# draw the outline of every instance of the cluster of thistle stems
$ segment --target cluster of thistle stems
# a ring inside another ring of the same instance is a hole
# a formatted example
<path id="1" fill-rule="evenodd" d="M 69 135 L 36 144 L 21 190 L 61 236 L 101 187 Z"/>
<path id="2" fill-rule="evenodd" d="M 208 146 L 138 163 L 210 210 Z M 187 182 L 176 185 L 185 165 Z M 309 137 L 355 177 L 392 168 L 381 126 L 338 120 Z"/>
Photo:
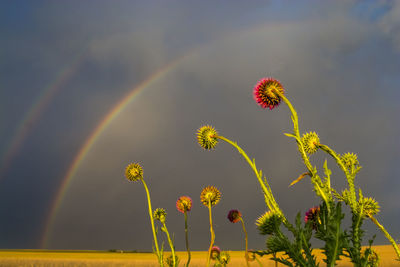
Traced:
<path id="1" fill-rule="evenodd" d="M 269 93 L 277 99 L 283 100 L 292 112 L 293 132 L 284 134 L 295 139 L 302 159 L 307 171 L 300 175 L 291 185 L 295 184 L 305 177 L 309 176 L 315 192 L 321 199 L 324 207 L 325 217 L 321 214 L 317 214 L 318 220 L 324 219 L 324 225 L 333 228 L 336 232 L 336 237 L 329 236 L 328 231 L 322 230 L 316 233 L 316 237 L 326 242 L 325 250 L 327 266 L 335 266 L 341 255 L 349 257 L 355 266 L 377 266 L 376 253 L 370 248 L 361 253 L 361 244 L 363 231 L 361 227 L 364 220 L 368 218 L 382 231 L 387 239 L 391 242 L 400 261 L 400 254 L 399 248 L 394 240 L 374 216 L 379 212 L 379 205 L 374 199 L 363 196 L 361 189 L 358 190 L 358 198 L 354 182 L 356 175 L 361 169 L 358 163 L 357 156 L 351 153 L 340 155 L 326 145 L 319 143 L 318 135 L 310 133 L 300 136 L 297 113 L 290 102 L 285 96 L 282 91 L 272 88 Z M 224 141 L 235 147 L 248 163 L 254 172 L 264 194 L 266 206 L 272 214 L 278 218 L 289 231 L 293 233 L 295 239 L 304 239 L 299 241 L 301 251 L 291 251 L 290 247 L 278 242 L 289 242 L 276 225 L 274 230 L 269 233 L 277 237 L 270 242 L 271 247 L 281 244 L 281 248 L 270 248 L 269 253 L 260 252 L 259 255 L 270 254 L 283 250 L 292 262 L 296 262 L 297 266 L 318 266 L 309 241 L 311 237 L 310 233 L 305 238 L 305 232 L 298 230 L 300 223 L 296 222 L 297 226 L 292 225 L 286 218 L 276 201 L 267 180 L 263 175 L 261 170 L 257 169 L 254 159 L 250 159 L 241 147 L 236 143 L 221 135 L 212 127 L 207 125 L 199 129 L 199 143 L 206 149 L 213 149 L 219 140 Z M 330 171 L 325 160 L 324 166 L 325 176 L 323 181 L 317 172 L 317 168 L 312 166 L 309 155 L 320 149 L 333 158 L 344 173 L 349 187 L 340 194 L 330 186 Z M 351 235 L 340 229 L 340 223 L 344 216 L 341 212 L 339 201 L 349 205 L 352 215 Z M 273 260 L 289 265 L 292 264 L 285 259 L 274 256 Z M 335 225 L 327 225 L 335 217 Z"/>
<path id="2" fill-rule="evenodd" d="M 148 209 L 153 235 L 153 239 L 154 243 L 153 250 L 157 257 L 158 262 L 160 266 L 169 266 L 176 267 L 179 263 L 179 259 L 176 254 L 173 240 L 171 238 L 166 225 L 166 212 L 163 208 L 152 209 L 151 200 L 149 190 L 143 178 L 143 171 L 141 166 L 135 162 L 127 166 L 125 173 L 127 179 L 131 181 L 142 181 L 146 192 L 148 204 Z M 220 191 L 215 186 L 207 186 L 202 191 L 200 197 L 201 202 L 208 208 L 210 229 L 211 238 L 206 261 L 207 262 L 206 266 L 210 266 L 211 260 L 215 261 L 214 267 L 225 266 L 229 263 L 230 257 L 229 253 L 225 251 L 221 252 L 218 247 L 214 247 L 215 238 L 215 234 L 213 226 L 212 213 L 212 207 L 218 203 L 221 197 Z M 191 254 L 189 246 L 187 213 L 191 210 L 192 204 L 191 198 L 187 196 L 181 196 L 176 203 L 177 209 L 184 214 L 185 222 L 185 240 L 187 252 L 187 261 L 184 266 L 188 267 L 191 260 Z M 245 258 L 247 267 L 249 259 L 247 251 L 248 249 L 248 244 L 247 233 L 241 213 L 236 210 L 231 210 L 228 215 L 228 219 L 232 222 L 241 221 L 244 233 L 245 233 L 245 245 L 246 249 L 245 254 Z M 158 237 L 158 230 L 155 226 L 155 221 L 159 221 L 161 224 L 161 231 L 165 233 L 171 250 L 171 256 L 165 259 L 164 258 L 164 245 L 159 246 Z M 218 248 L 218 255 L 216 257 L 212 257 L 212 249 Z"/>
<path id="3" fill-rule="evenodd" d="M 198 143 L 206 150 L 214 149 L 219 141 L 223 141 L 233 146 L 245 159 L 253 171 L 261 187 L 268 211 L 257 220 L 256 224 L 261 234 L 270 236 L 267 240 L 267 250 L 252 251 L 253 261 L 257 256 L 272 255 L 274 260 L 289 266 L 318 266 L 310 241 L 312 235 L 326 243 L 322 250 L 326 257 L 323 261 L 329 266 L 335 266 L 342 256 L 349 257 L 355 266 L 363 266 L 376 267 L 378 263 L 378 255 L 371 249 L 372 239 L 369 243 L 370 247 L 363 250 L 361 246 L 363 231 L 361 227 L 365 219 L 369 219 L 381 230 L 392 245 L 400 261 L 400 251 L 395 241 L 375 217 L 380 207 L 374 199 L 363 196 L 361 189 L 357 190 L 354 182 L 357 174 L 361 169 L 356 154 L 348 153 L 341 155 L 326 145 L 320 143 L 318 135 L 312 131 L 300 136 L 298 117 L 296 111 L 284 94 L 283 89 L 278 81 L 271 78 L 260 80 L 255 89 L 256 99 L 261 106 L 272 109 L 278 105 L 281 100 L 290 108 L 293 125 L 293 132 L 284 134 L 295 139 L 302 160 L 306 169 L 297 179 L 292 182 L 291 186 L 308 176 L 316 194 L 321 200 L 321 204 L 309 210 L 306 214 L 304 227 L 299 213 L 294 225 L 288 221 L 275 199 L 267 179 L 260 170 L 256 167 L 255 160 L 250 158 L 238 144 L 221 135 L 212 127 L 208 125 L 200 128 L 197 134 Z M 154 250 L 160 266 L 164 266 L 163 247 L 159 247 L 154 221 L 156 219 L 160 221 L 162 225 L 161 230 L 166 234 L 172 254 L 166 264 L 170 266 L 178 266 L 179 261 L 175 253 L 175 249 L 165 223 L 166 213 L 163 209 L 152 210 L 149 191 L 143 179 L 141 166 L 137 164 L 130 164 L 126 170 L 126 177 L 131 181 L 142 180 L 147 194 L 148 206 L 154 241 Z M 310 161 L 310 155 L 318 150 L 325 152 L 333 159 L 343 172 L 347 181 L 348 188 L 340 193 L 331 187 L 330 177 L 332 173 L 328 168 L 326 159 L 323 167 L 325 175 L 322 180 L 317 171 Z M 214 186 L 209 186 L 203 189 L 200 198 L 202 202 L 209 210 L 210 234 L 210 244 L 207 255 L 207 267 L 212 259 L 217 260 L 213 266 L 225 266 L 229 261 L 229 254 L 220 254 L 218 249 L 218 257 L 213 258 L 215 235 L 212 220 L 212 208 L 220 199 L 220 192 Z M 231 222 L 241 222 L 245 236 L 245 260 L 248 267 L 250 259 L 248 247 L 247 233 L 243 219 L 240 212 L 232 209 L 227 216 Z M 341 210 L 342 201 L 350 207 L 352 218 L 351 232 L 341 229 L 341 222 L 344 216 Z M 189 266 L 191 258 L 188 239 L 187 213 L 190 209 L 192 203 L 190 198 L 190 207 L 178 208 L 185 215 L 185 237 L 188 259 L 185 266 Z M 294 236 L 291 240 L 280 229 L 281 223 Z M 284 252 L 285 257 L 277 256 L 276 252 Z"/>

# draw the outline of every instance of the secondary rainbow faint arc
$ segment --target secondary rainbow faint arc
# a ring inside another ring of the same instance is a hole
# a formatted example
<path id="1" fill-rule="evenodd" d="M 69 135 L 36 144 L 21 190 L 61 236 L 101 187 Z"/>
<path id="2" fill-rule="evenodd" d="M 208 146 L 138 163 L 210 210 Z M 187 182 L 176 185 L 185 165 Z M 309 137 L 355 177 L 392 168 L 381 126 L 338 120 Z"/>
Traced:
<path id="1" fill-rule="evenodd" d="M 188 53 L 171 62 L 154 73 L 145 80 L 135 87 L 121 99 L 101 121 L 86 140 L 76 156 L 73 160 L 65 176 L 64 177 L 57 193 L 49 214 L 46 221 L 43 238 L 41 242 L 41 247 L 43 248 L 47 247 L 47 243 L 49 240 L 50 236 L 57 213 L 66 192 L 74 175 L 88 152 L 101 134 L 118 114 L 119 115 L 130 102 L 144 89 L 160 79 L 179 65 L 186 57 L 193 53 Z"/>
<path id="2" fill-rule="evenodd" d="M 86 50 L 82 50 L 75 58 L 67 67 L 63 69 L 49 85 L 45 87 L 37 98 L 37 100 L 33 103 L 28 111 L 17 127 L 13 138 L 6 149 L 1 161 L 0 170 L 0 179 L 4 175 L 11 163 L 14 158 L 17 154 L 28 135 L 35 122 L 38 120 L 45 109 L 56 94 L 76 71 L 78 70 L 84 56 Z"/>

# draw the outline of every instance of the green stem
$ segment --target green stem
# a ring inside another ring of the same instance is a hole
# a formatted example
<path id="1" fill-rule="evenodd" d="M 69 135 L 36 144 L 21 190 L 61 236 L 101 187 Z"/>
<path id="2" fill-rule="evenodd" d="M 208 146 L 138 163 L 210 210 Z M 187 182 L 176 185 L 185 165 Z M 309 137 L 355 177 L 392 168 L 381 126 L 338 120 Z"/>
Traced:
<path id="1" fill-rule="evenodd" d="M 141 178 L 141 180 L 144 186 L 147 196 L 148 203 L 148 207 L 150 218 L 152 229 L 155 246 L 156 250 L 157 256 L 160 266 L 163 266 L 163 261 L 160 254 L 157 237 L 154 225 L 153 213 L 152 210 L 150 194 L 147 186 L 143 178 Z"/>
<path id="2" fill-rule="evenodd" d="M 391 243 L 397 255 L 399 261 L 400 259 L 400 250 L 398 246 L 394 240 L 386 230 L 377 220 L 377 219 L 371 216 L 369 217 L 373 223 L 377 225 L 379 229 L 383 232 L 385 236 Z"/>
<path id="3" fill-rule="evenodd" d="M 298 118 L 296 110 L 294 108 L 289 100 L 282 94 L 277 90 L 273 91 L 278 94 L 288 106 L 292 114 L 292 119 L 294 127 L 293 131 L 295 136 L 296 136 L 296 141 L 298 145 L 298 148 L 305 165 L 312 176 L 315 175 L 316 171 L 312 166 L 310 162 L 309 158 L 306 152 L 305 151 L 303 144 L 301 141 L 301 139 L 299 131 Z"/>
<path id="4" fill-rule="evenodd" d="M 244 233 L 245 233 L 245 253 L 246 265 L 249 267 L 249 263 L 248 250 L 248 237 L 244 222 L 242 218 L 240 216 L 240 219 Z"/>
<path id="5" fill-rule="evenodd" d="M 362 213 L 363 215 L 362 209 L 361 212 L 357 213 L 353 213 L 353 216 L 356 216 L 355 223 L 352 225 L 353 229 L 352 237 L 354 252 L 353 250 L 353 254 L 357 259 L 355 260 L 360 261 L 361 255 L 361 248 L 360 231 L 360 227 L 362 220 Z M 362 206 L 361 206 L 361 209 L 364 207 Z"/>
<path id="6" fill-rule="evenodd" d="M 254 161 L 250 160 L 250 159 L 244 151 L 237 143 L 230 140 L 222 136 L 214 136 L 214 137 L 222 140 L 230 144 L 235 147 L 238 151 L 245 159 L 248 163 L 254 172 L 260 184 L 265 196 L 266 196 L 266 205 L 267 203 L 269 209 L 275 212 L 282 217 L 284 221 L 287 221 L 273 196 L 268 183 L 265 179 L 263 183 L 262 176 L 262 172 L 257 170 L 257 168 Z"/>
<path id="7" fill-rule="evenodd" d="M 209 199 L 208 205 L 209 213 L 210 229 L 211 237 L 210 246 L 208 251 L 207 266 L 208 267 L 210 266 L 211 252 L 213 245 L 214 245 L 215 235 L 212 224 L 212 217 L 211 206 L 211 202 Z"/>
<path id="8" fill-rule="evenodd" d="M 327 146 L 328 145 L 319 144 L 318 146 L 319 148 L 327 153 L 333 157 L 336 161 L 339 166 L 343 171 L 345 173 L 346 177 L 349 176 L 349 173 L 347 169 L 337 153 Z"/>
<path id="9" fill-rule="evenodd" d="M 319 148 L 334 158 L 337 163 L 344 173 L 348 182 L 349 189 L 351 196 L 351 201 L 350 206 L 353 212 L 353 213 L 357 213 L 356 209 L 357 203 L 356 204 L 357 200 L 355 189 L 354 180 L 354 174 L 350 174 L 340 157 L 337 153 L 327 146 L 320 143 Z"/>
<path id="10" fill-rule="evenodd" d="M 191 259 L 191 253 L 189 248 L 188 233 L 187 217 L 187 213 L 186 208 L 184 212 L 185 222 L 185 234 L 186 246 L 188 254 L 188 259 L 186 265 L 186 267 L 188 267 Z"/>
<path id="11" fill-rule="evenodd" d="M 330 204 L 328 198 L 320 187 L 320 184 L 322 184 L 322 182 L 320 178 L 316 176 L 317 172 L 316 168 L 313 168 L 311 164 L 310 160 L 304 148 L 304 145 L 301 139 L 299 128 L 298 116 L 296 111 L 290 101 L 286 98 L 284 94 L 283 94 L 277 90 L 274 90 L 275 93 L 279 95 L 289 108 L 292 114 L 293 130 L 294 136 L 302 159 L 305 165 L 306 166 L 311 177 L 319 181 L 312 182 L 316 191 L 320 194 L 327 206 L 329 211 Z"/>
<path id="12" fill-rule="evenodd" d="M 171 249 L 171 252 L 173 260 L 173 266 L 176 267 L 176 264 L 175 251 L 173 243 L 171 239 L 165 223 L 166 222 L 162 222 L 163 226 L 164 229 L 163 229 L 167 236 L 168 241 Z"/>

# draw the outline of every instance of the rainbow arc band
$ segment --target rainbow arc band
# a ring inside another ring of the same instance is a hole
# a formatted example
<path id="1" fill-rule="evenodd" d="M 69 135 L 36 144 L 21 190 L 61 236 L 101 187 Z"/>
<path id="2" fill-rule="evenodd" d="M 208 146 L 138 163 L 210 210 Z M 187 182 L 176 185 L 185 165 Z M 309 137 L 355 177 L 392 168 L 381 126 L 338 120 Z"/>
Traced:
<path id="1" fill-rule="evenodd" d="M 55 199 L 44 224 L 45 226 L 41 242 L 41 248 L 47 248 L 49 240 L 50 240 L 54 222 L 61 204 L 70 185 L 72 178 L 76 173 L 80 165 L 91 148 L 99 137 L 110 124 L 135 98 L 139 96 L 144 89 L 149 87 L 164 77 L 173 70 L 188 57 L 192 53 L 190 52 L 169 63 L 154 73 L 145 80 L 128 92 L 107 114 L 100 122 L 85 141 L 83 145 L 73 160 L 66 174 L 63 179 L 58 191 L 55 196 Z"/>
<path id="2" fill-rule="evenodd" d="M 114 118 L 118 116 L 126 106 L 132 102 L 144 89 L 150 86 L 162 78 L 181 64 L 185 59 L 194 54 L 200 49 L 196 47 L 185 54 L 161 68 L 146 79 L 136 86 L 119 101 L 105 116 L 99 123 L 84 142 L 82 146 L 76 155 L 62 180 L 60 187 L 56 193 L 48 214 L 43 224 L 44 226 L 42 237 L 40 244 L 40 248 L 47 248 L 50 240 L 53 227 L 59 209 L 71 182 L 71 181 L 85 157 L 101 134 L 110 124 Z M 234 36 L 235 38 L 239 35 L 257 34 L 266 30 L 276 31 L 278 29 L 288 29 L 294 25 L 287 23 L 278 23 L 274 24 L 268 23 L 254 26 L 250 28 L 241 30 L 240 32 L 235 32 L 227 34 L 219 39 L 220 40 Z M 208 44 L 202 44 L 200 47 L 206 46 Z"/>

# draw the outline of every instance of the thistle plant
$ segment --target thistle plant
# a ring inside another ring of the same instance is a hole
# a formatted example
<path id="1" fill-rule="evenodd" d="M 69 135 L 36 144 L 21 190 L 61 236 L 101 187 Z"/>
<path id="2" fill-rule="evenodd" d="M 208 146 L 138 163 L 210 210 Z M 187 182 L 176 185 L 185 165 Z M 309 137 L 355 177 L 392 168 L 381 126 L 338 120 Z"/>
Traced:
<path id="1" fill-rule="evenodd" d="M 171 250 L 171 254 L 172 260 L 169 260 L 167 265 L 172 267 L 176 267 L 178 264 L 177 259 L 176 261 L 177 257 L 175 254 L 175 250 L 173 242 L 170 237 L 166 224 L 166 216 L 167 214 L 165 210 L 166 209 L 158 208 L 154 211 L 154 219 L 159 221 L 162 225 L 161 230 L 162 231 L 166 234 L 169 245 Z"/>
<path id="2" fill-rule="evenodd" d="M 220 248 L 217 246 L 213 246 L 211 249 L 210 259 L 214 261 L 218 260 L 219 256 L 221 252 Z"/>
<path id="3" fill-rule="evenodd" d="M 215 128 L 209 125 L 206 125 L 199 128 L 197 132 L 197 139 L 200 146 L 206 150 L 214 149 L 220 140 L 224 141 L 236 148 L 240 154 L 244 157 L 254 172 L 262 189 L 264 196 L 266 204 L 270 210 L 272 210 L 278 214 L 286 221 L 287 221 L 277 203 L 273 195 L 267 179 L 264 176 L 264 181 L 262 171 L 257 169 L 255 162 L 255 159 L 251 160 L 241 147 L 237 143 L 232 141 L 221 135 L 215 130 Z"/>
<path id="4" fill-rule="evenodd" d="M 213 246 L 211 250 L 211 252 L 210 259 L 214 261 L 215 261 L 214 266 L 215 267 L 220 267 L 225 266 L 229 263 L 230 259 L 230 257 L 229 253 L 225 251 L 221 251 L 221 249 L 217 246 Z"/>
<path id="5" fill-rule="evenodd" d="M 241 212 L 234 210 L 228 211 L 228 220 L 233 223 L 241 222 L 245 237 L 245 256 L 247 267 L 250 261 L 255 260 L 261 265 L 256 256 L 271 255 L 276 264 L 281 263 L 287 266 L 315 267 L 319 266 L 311 245 L 311 238 L 315 238 L 323 242 L 322 252 L 325 256 L 323 260 L 329 267 L 336 266 L 342 257 L 348 257 L 355 267 L 377 267 L 379 263 L 379 256 L 371 247 L 375 236 L 369 240 L 369 247 L 362 249 L 361 245 L 364 235 L 362 227 L 364 221 L 370 219 L 384 234 L 393 246 L 400 261 L 400 250 L 395 241 L 375 217 L 380 212 L 380 206 L 374 198 L 364 196 L 362 190 L 356 187 L 355 179 L 361 168 L 357 154 L 348 152 L 341 155 L 322 142 L 319 135 L 314 131 L 300 133 L 298 114 L 285 94 L 285 90 L 280 81 L 272 78 L 262 78 L 253 89 L 253 94 L 256 101 L 262 108 L 271 110 L 276 108 L 283 102 L 289 107 L 293 126 L 293 131 L 284 135 L 294 139 L 305 168 L 290 184 L 291 187 L 309 176 L 314 193 L 320 198 L 320 204 L 309 209 L 303 217 L 299 211 L 293 224 L 288 221 L 274 197 L 267 179 L 257 167 L 255 163 L 237 143 L 219 134 L 215 128 L 209 125 L 204 125 L 197 130 L 197 142 L 204 150 L 214 150 L 220 141 L 224 141 L 234 147 L 250 166 L 259 182 L 265 201 L 267 211 L 258 218 L 255 223 L 260 234 L 266 236 L 266 250 L 258 251 L 249 251 L 247 233 Z M 133 163 L 126 166 L 125 175 L 127 179 L 134 182 L 141 180 L 145 188 L 147 195 L 149 213 L 153 234 L 155 250 L 159 264 L 163 267 L 163 246 L 159 249 L 154 221 L 156 218 L 162 225 L 161 230 L 166 234 L 171 250 L 171 255 L 166 260 L 166 265 L 175 267 L 179 265 L 179 260 L 175 253 L 175 249 L 166 226 L 166 213 L 164 209 L 158 208 L 153 212 L 148 188 L 143 178 L 143 169 L 139 164 Z M 201 191 L 200 198 L 202 204 L 208 208 L 211 238 L 207 256 L 207 267 L 209 267 L 211 260 L 215 261 L 214 267 L 227 265 L 230 259 L 229 253 L 223 252 L 215 245 L 215 235 L 212 219 L 212 209 L 221 199 L 221 192 L 215 186 L 207 186 Z M 311 158 L 314 154 L 322 152 L 326 153 L 334 160 L 344 174 L 347 181 L 347 188 L 340 192 L 331 187 L 331 179 L 332 171 L 328 168 L 327 159 L 323 165 L 323 174 L 318 173 L 317 168 L 312 165 Z M 191 258 L 188 236 L 187 213 L 191 210 L 192 204 L 191 198 L 187 196 L 181 196 L 176 203 L 177 210 L 185 215 L 185 236 L 188 259 L 185 266 L 189 266 Z M 350 207 L 351 217 L 351 226 L 347 229 L 343 229 L 342 222 L 345 216 L 342 210 L 343 203 Z M 290 232 L 286 234 L 283 227 Z"/>
<path id="6" fill-rule="evenodd" d="M 217 259 L 219 260 L 215 263 L 215 265 L 213 266 L 218 267 L 224 267 L 229 263 L 230 259 L 230 254 L 228 252 L 224 251 L 222 251 L 219 255 Z"/>
<path id="7" fill-rule="evenodd" d="M 212 210 L 211 208 L 217 204 L 220 200 L 221 198 L 221 194 L 219 190 L 216 187 L 212 186 L 206 186 L 202 191 L 200 197 L 201 202 L 207 207 L 208 207 L 209 212 L 210 232 L 211 235 L 210 246 L 208 250 L 207 261 L 207 266 L 209 266 L 210 265 L 211 253 L 214 243 L 215 239 L 215 233 L 213 228 L 212 217 Z"/>
<path id="8" fill-rule="evenodd" d="M 182 196 L 177 200 L 176 205 L 178 211 L 184 214 L 185 224 L 185 235 L 186 247 L 188 255 L 187 263 L 185 265 L 186 267 L 189 266 L 191 259 L 191 254 L 189 246 L 188 232 L 187 213 L 188 212 L 191 210 L 192 206 L 192 200 L 190 197 L 186 196 Z"/>
<path id="9" fill-rule="evenodd" d="M 241 212 L 235 209 L 231 210 L 230 210 L 227 216 L 228 220 L 232 223 L 236 223 L 240 221 L 242 225 L 243 230 L 245 234 L 245 255 L 246 265 L 249 266 L 248 246 L 248 237 L 244 222 L 242 216 Z"/>
<path id="10" fill-rule="evenodd" d="M 126 167 L 125 171 L 125 175 L 128 180 L 133 182 L 138 181 L 142 181 L 144 187 L 147 195 L 148 205 L 148 209 L 153 235 L 156 256 L 161 267 L 163 266 L 163 258 L 162 253 L 159 248 L 158 243 L 156 231 L 154 225 L 153 212 L 152 210 L 150 194 L 147 186 L 143 178 L 143 168 L 137 163 L 131 163 Z"/>
<path id="11" fill-rule="evenodd" d="M 320 143 L 318 135 L 314 132 L 305 133 L 302 138 L 300 136 L 297 113 L 290 102 L 285 96 L 283 87 L 280 82 L 272 78 L 262 78 L 254 88 L 254 96 L 257 103 L 262 107 L 272 109 L 278 105 L 283 100 L 288 106 L 292 114 L 293 127 L 293 133 L 284 134 L 295 139 L 300 153 L 307 170 L 308 171 L 299 176 L 292 184 L 296 183 L 308 175 L 310 177 L 316 193 L 323 200 L 326 211 L 326 215 L 332 219 L 332 213 L 336 213 L 336 226 L 332 227 L 340 231 L 340 222 L 342 217 L 339 203 L 334 207 L 333 193 L 339 201 L 343 201 L 350 206 L 352 212 L 351 247 L 347 245 L 346 249 L 352 261 L 356 266 L 360 266 L 368 261 L 368 253 L 361 256 L 361 239 L 363 232 L 361 229 L 362 221 L 367 217 L 371 219 L 385 235 L 393 245 L 399 259 L 400 259 L 400 251 L 394 240 L 378 221 L 373 216 L 379 212 L 379 205 L 374 199 L 363 197 L 361 189 L 359 189 L 358 200 L 354 183 L 355 177 L 361 168 L 356 155 L 352 153 L 347 153 L 342 156 L 327 146 Z M 319 149 L 332 156 L 344 173 L 348 182 L 349 188 L 343 191 L 342 194 L 337 193 L 330 185 L 330 179 L 331 171 L 328 169 L 326 160 L 324 164 L 325 177 L 324 181 L 318 176 L 316 168 L 311 165 L 309 155 L 314 153 Z M 329 238 L 324 241 L 332 243 L 339 242 L 340 237 L 333 241 Z M 328 238 L 320 234 L 319 238 Z M 342 239 L 347 234 L 342 233 Z M 345 246 L 345 240 L 340 245 Z"/>

